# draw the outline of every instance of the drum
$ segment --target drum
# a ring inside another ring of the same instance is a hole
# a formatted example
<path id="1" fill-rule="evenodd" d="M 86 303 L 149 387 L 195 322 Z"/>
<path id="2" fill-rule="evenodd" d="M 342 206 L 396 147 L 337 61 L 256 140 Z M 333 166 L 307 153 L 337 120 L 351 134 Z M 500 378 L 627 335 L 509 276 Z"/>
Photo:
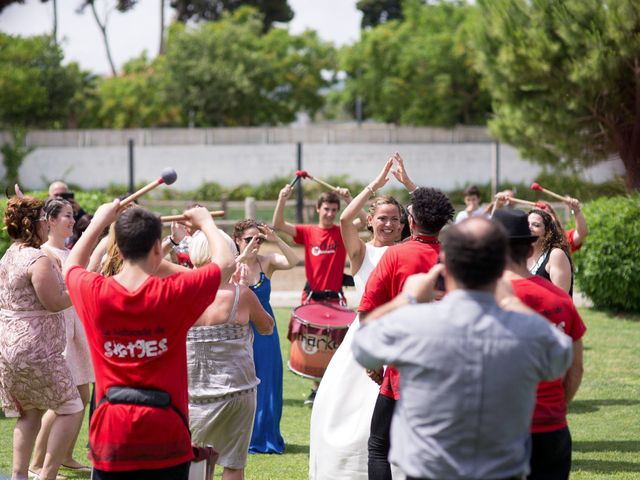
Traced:
<path id="1" fill-rule="evenodd" d="M 335 303 L 316 302 L 302 305 L 293 310 L 289 325 L 288 338 L 291 342 L 290 357 L 288 366 L 291 371 L 301 376 L 320 381 L 333 355 L 346 335 L 349 326 L 357 315 L 354 311 Z"/>

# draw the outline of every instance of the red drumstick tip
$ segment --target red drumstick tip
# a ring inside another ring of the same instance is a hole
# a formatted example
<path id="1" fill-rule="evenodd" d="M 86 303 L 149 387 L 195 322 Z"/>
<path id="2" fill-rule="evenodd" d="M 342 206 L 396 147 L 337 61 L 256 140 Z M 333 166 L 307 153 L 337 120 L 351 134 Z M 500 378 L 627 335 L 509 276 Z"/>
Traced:
<path id="1" fill-rule="evenodd" d="M 532 190 L 543 191 L 543 189 L 537 182 L 533 182 L 530 187 Z"/>
<path id="2" fill-rule="evenodd" d="M 295 174 L 297 177 L 308 178 L 309 176 L 308 172 L 304 170 L 297 170 L 295 173 Z"/>
<path id="3" fill-rule="evenodd" d="M 535 203 L 535 207 L 539 209 L 544 210 L 546 211 L 548 208 L 547 204 L 545 202 L 539 201 Z"/>

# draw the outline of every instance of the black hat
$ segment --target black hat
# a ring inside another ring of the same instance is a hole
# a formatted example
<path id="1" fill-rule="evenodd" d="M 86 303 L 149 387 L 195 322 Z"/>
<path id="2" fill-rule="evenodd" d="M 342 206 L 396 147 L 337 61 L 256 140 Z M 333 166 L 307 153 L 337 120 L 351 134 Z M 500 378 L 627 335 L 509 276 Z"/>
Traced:
<path id="1" fill-rule="evenodd" d="M 516 240 L 527 241 L 531 243 L 537 240 L 538 236 L 532 236 L 529 227 L 528 216 L 524 211 L 515 209 L 499 209 L 494 212 L 492 219 L 502 226 L 506 230 L 508 238 L 511 240 Z"/>

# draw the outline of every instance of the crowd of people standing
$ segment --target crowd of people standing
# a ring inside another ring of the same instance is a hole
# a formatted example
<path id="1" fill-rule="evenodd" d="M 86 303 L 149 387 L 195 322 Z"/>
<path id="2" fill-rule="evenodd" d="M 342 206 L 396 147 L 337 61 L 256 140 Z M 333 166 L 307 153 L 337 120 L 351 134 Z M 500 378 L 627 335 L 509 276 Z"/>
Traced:
<path id="1" fill-rule="evenodd" d="M 494 208 L 480 207 L 478 189 L 465 190 L 465 209 L 453 223 L 455 211 L 447 195 L 436 189 L 417 186 L 410 178 L 399 153 L 387 160 L 378 176 L 353 198 L 347 189 L 337 188 L 317 199 L 317 225 L 295 225 L 284 219 L 284 206 L 293 189 L 287 184 L 280 193 L 271 226 L 249 219 L 236 223 L 230 237 L 219 229 L 205 208 L 194 205 L 163 239 L 161 219 L 141 207 L 122 208 L 119 200 L 103 205 L 90 217 L 80 208 L 62 181 L 53 183 L 47 203 L 20 194 L 8 200 L 4 224 L 13 243 L 0 261 L 0 398 L 5 415 L 17 417 L 13 441 L 13 479 L 56 479 L 59 467 L 91 471 L 94 479 L 187 479 L 195 446 L 214 445 L 224 480 L 243 479 L 248 453 L 285 454 L 287 445 L 281 433 L 283 373 L 281 348 L 270 302 L 272 274 L 298 265 L 297 253 L 275 233 L 281 231 L 303 247 L 306 279 L 300 302 L 347 303 L 343 293 L 347 258 L 358 294 L 357 317 L 307 401 L 311 406 L 309 476 L 313 479 L 457 478 L 462 479 L 568 478 L 571 462 L 571 439 L 565 409 L 578 390 L 582 375 L 582 338 L 586 329 L 572 302 L 573 278 L 571 255 L 589 234 L 577 199 L 565 200 L 576 216 L 576 229 L 566 232 L 550 205 L 527 213 L 510 208 L 508 191 L 497 194 Z M 71 455 L 95 383 L 89 438 L 90 469 Z M 393 176 L 410 192 L 408 208 L 389 195 L 374 196 Z M 268 254 L 259 252 L 264 241 L 275 245 Z M 84 234 L 73 229 L 83 220 Z M 348 203 L 340 215 L 340 200 Z"/>

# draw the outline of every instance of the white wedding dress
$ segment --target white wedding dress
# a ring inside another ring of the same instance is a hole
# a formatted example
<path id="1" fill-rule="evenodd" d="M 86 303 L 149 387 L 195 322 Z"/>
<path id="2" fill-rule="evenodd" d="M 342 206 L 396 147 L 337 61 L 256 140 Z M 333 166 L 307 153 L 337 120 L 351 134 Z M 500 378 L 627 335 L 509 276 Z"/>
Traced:
<path id="1" fill-rule="evenodd" d="M 309 476 L 310 480 L 367 480 L 368 476 L 367 462 L 368 458 L 367 442 L 369 437 L 372 414 L 379 392 L 379 386 L 368 377 L 364 368 L 356 362 L 351 349 L 352 339 L 359 326 L 359 321 L 356 317 L 339 348 L 334 355 L 325 372 L 316 395 L 311 416 L 310 439 Z M 388 247 L 376 247 L 366 244 L 366 253 L 360 269 L 354 276 L 355 285 L 359 300 L 364 292 L 367 279 Z M 394 479 L 402 477 L 398 470 L 393 467 Z"/>

